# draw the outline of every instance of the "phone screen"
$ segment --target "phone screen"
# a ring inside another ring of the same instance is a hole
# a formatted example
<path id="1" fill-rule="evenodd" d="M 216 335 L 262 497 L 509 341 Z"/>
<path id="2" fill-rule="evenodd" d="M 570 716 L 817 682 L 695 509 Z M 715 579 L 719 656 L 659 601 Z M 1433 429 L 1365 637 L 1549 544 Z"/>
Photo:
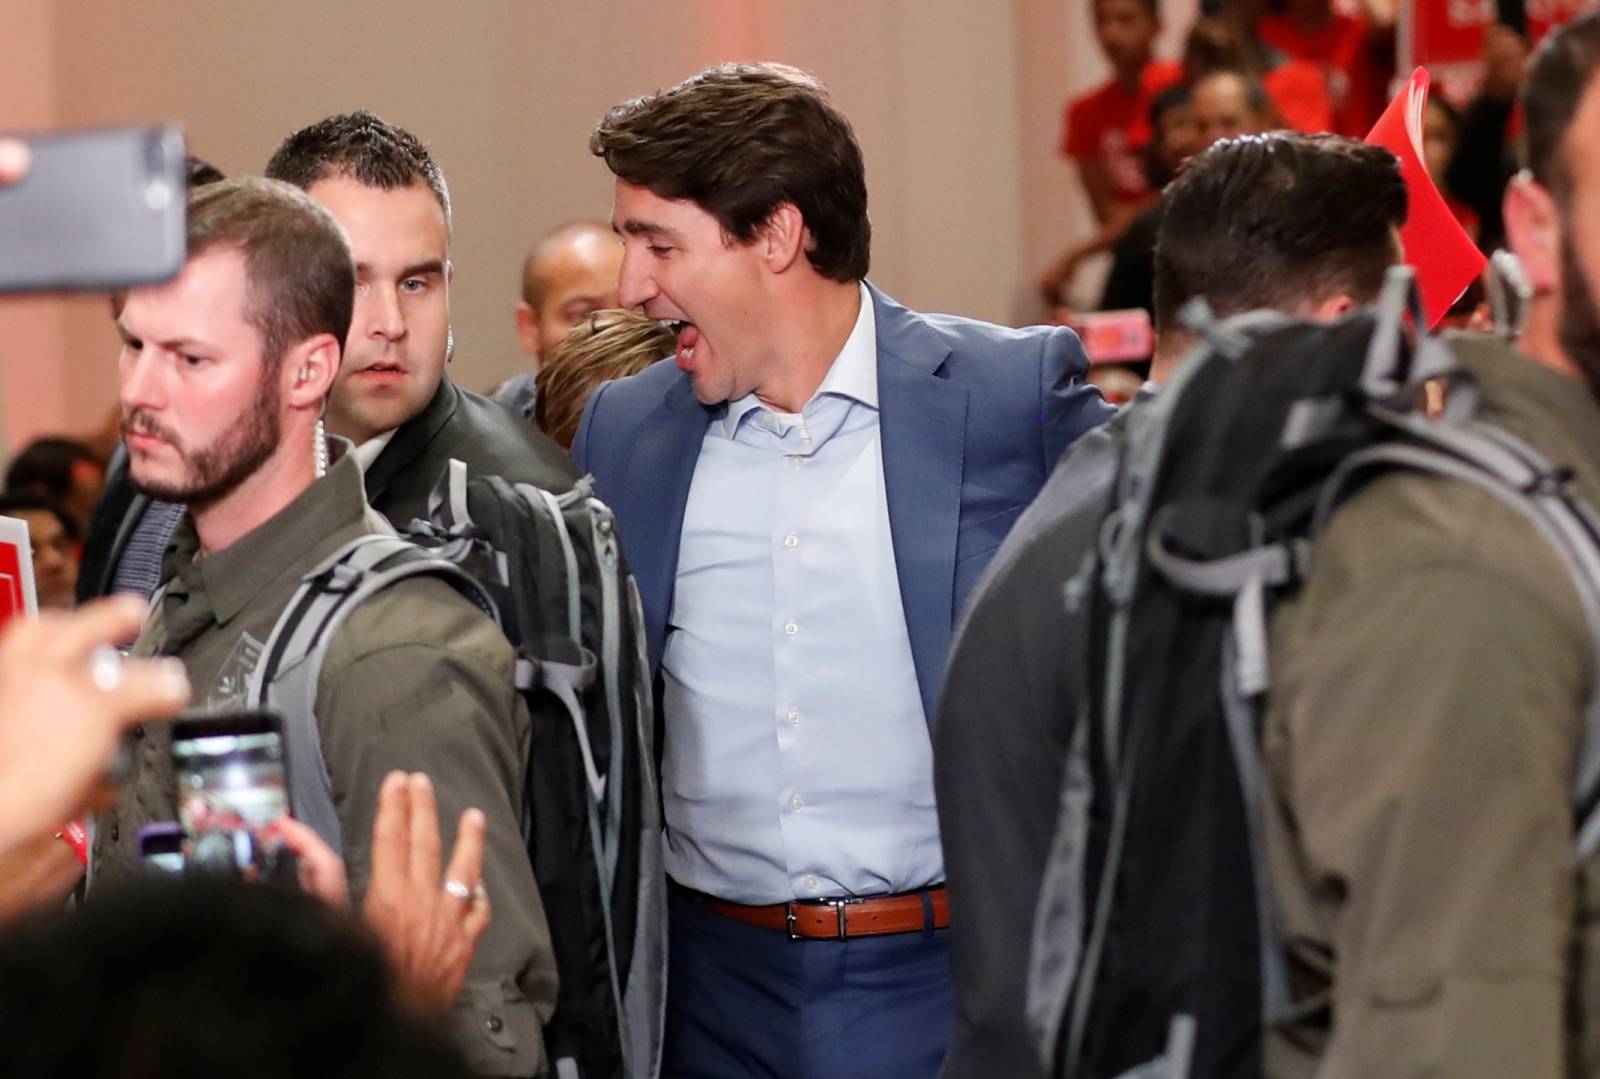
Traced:
<path id="1" fill-rule="evenodd" d="M 281 717 L 271 713 L 249 713 L 229 716 L 181 720 L 173 723 L 172 750 L 177 775 L 179 820 L 184 836 L 184 853 L 189 865 L 217 869 L 234 869 L 249 877 L 272 872 L 278 860 L 280 842 L 265 829 L 290 811 L 288 781 Z"/>

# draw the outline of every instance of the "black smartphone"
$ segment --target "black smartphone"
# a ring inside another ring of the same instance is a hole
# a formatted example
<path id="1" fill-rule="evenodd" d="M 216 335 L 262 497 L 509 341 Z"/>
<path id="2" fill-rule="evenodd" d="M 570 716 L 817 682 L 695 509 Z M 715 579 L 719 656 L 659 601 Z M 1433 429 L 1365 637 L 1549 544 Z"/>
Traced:
<path id="1" fill-rule="evenodd" d="M 248 879 L 275 878 L 291 858 L 268 827 L 291 811 L 282 717 L 268 711 L 182 718 L 172 723 L 172 754 L 177 780 L 177 799 L 186 867 L 241 875 Z"/>
<path id="2" fill-rule="evenodd" d="M 107 291 L 167 280 L 179 273 L 185 259 L 186 227 L 185 143 L 180 127 L 169 124 L 14 135 L 28 144 L 31 162 L 22 180 L 0 188 L 0 293 L 42 291 Z"/>

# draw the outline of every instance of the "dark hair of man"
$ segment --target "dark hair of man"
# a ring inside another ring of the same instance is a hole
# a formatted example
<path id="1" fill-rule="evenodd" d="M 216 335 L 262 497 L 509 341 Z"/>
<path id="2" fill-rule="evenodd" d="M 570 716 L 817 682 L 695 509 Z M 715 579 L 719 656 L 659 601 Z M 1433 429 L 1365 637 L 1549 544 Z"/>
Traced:
<path id="1" fill-rule="evenodd" d="M 1567 23 L 1546 37 L 1529 64 L 1523 90 L 1527 166 L 1536 180 L 1562 202 L 1570 193 L 1571 178 L 1566 167 L 1564 151 L 1566 134 L 1592 77 L 1600 63 L 1600 12 L 1592 12 Z"/>
<path id="2" fill-rule="evenodd" d="M 75 543 L 81 539 L 77 522 L 55 500 L 29 490 L 15 491 L 9 490 L 0 495 L 0 516 L 15 517 L 20 513 L 27 512 L 47 513 L 55 517 L 67 539 Z"/>
<path id="3" fill-rule="evenodd" d="M 749 244 L 781 203 L 796 205 L 814 240 L 806 255 L 819 275 L 844 283 L 864 278 L 868 272 L 871 238 L 863 157 L 849 122 L 834 108 L 823 85 L 808 74 L 781 64 L 715 66 L 673 87 L 620 105 L 606 114 L 591 137 L 590 148 L 618 178 L 667 199 L 690 199 L 717 220 L 728 239 Z"/>
<path id="4" fill-rule="evenodd" d="M 243 178 L 205 185 L 195 190 L 188 205 L 188 250 L 190 259 L 218 247 L 237 249 L 244 256 L 248 285 L 245 312 L 247 320 L 260 331 L 266 370 L 272 372 L 288 348 L 317 334 L 332 334 L 342 345 L 351 323 L 355 283 L 354 265 L 346 237 L 332 215 L 303 192 L 273 179 Z"/>
<path id="5" fill-rule="evenodd" d="M 1567 160 L 1569 137 L 1573 121 L 1600 68 L 1600 11 L 1578 17 L 1548 34 L 1530 64 L 1523 89 L 1527 165 L 1535 180 L 1549 191 L 1559 210 L 1562 277 L 1560 339 L 1565 353 L 1582 369 L 1593 393 L 1600 397 L 1600 308 L 1596 307 L 1589 280 L 1572 239 L 1578 225 L 1572 214 L 1573 179 Z"/>
<path id="6" fill-rule="evenodd" d="M 93 898 L 79 911 L 44 914 L 12 925 L 0 940 L 0 1041 L 7 1079 L 163 1077 L 167 1079 L 289 1079 L 302 1076 L 465 1079 L 469 1072 L 443 1035 L 403 1012 L 393 992 L 380 948 L 354 922 L 306 896 L 273 887 L 193 880 L 156 881 Z"/>
<path id="7" fill-rule="evenodd" d="M 190 191 L 197 187 L 225 179 L 224 173 L 214 165 L 205 160 L 193 155 L 187 155 L 185 159 L 186 185 Z"/>
<path id="8" fill-rule="evenodd" d="M 1405 223 L 1408 197 L 1397 160 L 1387 150 L 1336 136 L 1276 132 L 1223 140 L 1191 159 L 1162 195 L 1162 215 L 1155 255 L 1155 317 L 1158 328 L 1174 324 L 1178 310 L 1195 296 L 1204 296 L 1216 314 L 1227 315 L 1260 308 L 1289 309 L 1307 300 L 1345 292 L 1361 303 L 1376 297 L 1397 252 L 1392 230 Z"/>
<path id="9" fill-rule="evenodd" d="M 538 427 L 564 448 L 571 447 L 589 398 L 602 383 L 634 374 L 675 351 L 675 336 L 659 322 L 631 309 L 597 310 L 573 328 L 564 339 L 553 347 L 544 359 L 538 379 L 539 390 L 534 407 L 534 421 Z"/>
<path id="10" fill-rule="evenodd" d="M 25 492 L 40 494 L 52 499 L 66 500 L 73 491 L 73 468 L 80 463 L 87 463 L 103 471 L 105 464 L 88 446 L 77 440 L 58 436 L 44 436 L 33 440 L 12 460 L 5 473 L 4 486 L 6 494 Z"/>
<path id="11" fill-rule="evenodd" d="M 370 187 L 392 190 L 423 184 L 431 191 L 443 211 L 447 230 L 451 222 L 451 204 L 444 174 L 424 144 L 412 134 L 365 110 L 329 117 L 295 132 L 280 143 L 263 172 L 269 178 L 284 181 L 304 190 L 329 177 L 350 178 Z"/>

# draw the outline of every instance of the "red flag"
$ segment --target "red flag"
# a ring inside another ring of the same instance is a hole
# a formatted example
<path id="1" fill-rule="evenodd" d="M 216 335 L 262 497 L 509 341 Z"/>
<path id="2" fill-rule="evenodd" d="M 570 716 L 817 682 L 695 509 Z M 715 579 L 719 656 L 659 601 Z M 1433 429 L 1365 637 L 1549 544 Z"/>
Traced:
<path id="1" fill-rule="evenodd" d="M 1409 211 L 1401 236 L 1408 263 L 1415 269 L 1430 327 L 1436 324 L 1486 266 L 1486 259 L 1457 220 L 1426 170 L 1423 147 L 1423 129 L 1429 82 L 1428 71 L 1419 67 L 1377 122 L 1365 141 L 1392 151 L 1399 160 L 1408 193 Z"/>

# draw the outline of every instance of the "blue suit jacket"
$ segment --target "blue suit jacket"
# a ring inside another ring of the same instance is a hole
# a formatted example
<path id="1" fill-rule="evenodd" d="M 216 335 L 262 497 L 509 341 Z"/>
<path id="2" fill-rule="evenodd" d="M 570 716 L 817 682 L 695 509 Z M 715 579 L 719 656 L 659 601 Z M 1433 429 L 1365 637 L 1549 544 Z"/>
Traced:
<path id="1" fill-rule="evenodd" d="M 932 721 L 956 615 L 1011 526 L 1041 488 L 1065 448 L 1078 436 L 1112 416 L 1113 410 L 1083 378 L 1088 364 L 1075 334 L 1064 328 L 1011 329 L 951 316 L 912 313 L 869 285 L 876 321 L 882 458 L 892 540 L 908 634 L 926 717 Z M 652 671 L 658 669 L 672 600 L 684 512 L 705 432 L 715 411 L 694 399 L 690 379 L 668 358 L 636 375 L 600 386 L 587 407 L 572 449 L 581 468 L 594 476 L 598 496 L 614 510 L 623 550 L 641 591 Z"/>

